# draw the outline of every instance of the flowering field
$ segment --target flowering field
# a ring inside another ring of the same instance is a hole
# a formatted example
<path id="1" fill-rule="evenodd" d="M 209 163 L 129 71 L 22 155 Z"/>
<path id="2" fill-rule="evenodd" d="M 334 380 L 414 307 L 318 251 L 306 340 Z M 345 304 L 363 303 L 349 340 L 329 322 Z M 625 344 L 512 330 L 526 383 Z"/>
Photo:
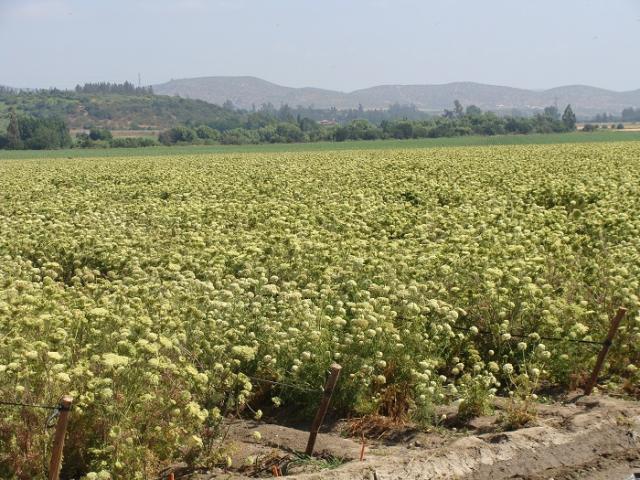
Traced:
<path id="1" fill-rule="evenodd" d="M 382 414 L 434 423 L 434 405 L 455 402 L 471 417 L 493 394 L 534 396 L 545 385 L 573 386 L 592 368 L 599 348 L 567 340 L 601 340 L 618 305 L 629 308 L 605 368 L 602 389 L 637 386 L 636 363 L 640 362 L 640 214 L 640 143 L 626 143 L 407 150 L 250 154 L 59 160 L 7 160 L 0 162 L 0 393 L 3 400 L 50 404 L 68 392 L 76 398 L 65 455 L 65 478 L 149 478 L 164 465 L 181 458 L 202 465 L 224 461 L 218 429 L 222 415 L 260 416 L 267 407 L 314 409 L 330 362 L 339 361 L 344 371 L 332 404 L 346 415 Z M 52 440 L 41 411 L 0 406 L 0 478 L 40 478 Z M 249 376 L 304 386 L 310 391 L 284 388 L 254 381 Z"/>

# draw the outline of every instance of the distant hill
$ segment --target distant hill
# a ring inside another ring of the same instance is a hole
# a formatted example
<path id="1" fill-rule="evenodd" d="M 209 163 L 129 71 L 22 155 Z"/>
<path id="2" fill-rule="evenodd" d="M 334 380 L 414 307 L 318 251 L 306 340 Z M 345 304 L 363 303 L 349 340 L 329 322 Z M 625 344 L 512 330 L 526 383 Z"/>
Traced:
<path id="1" fill-rule="evenodd" d="M 295 88 L 282 86 L 254 77 L 228 77 L 216 76 L 174 80 L 153 87 L 155 93 L 202 100 L 220 105 L 229 100 L 237 107 L 247 109 L 269 102 L 277 107 L 286 103 L 293 107 L 298 106 L 322 108 L 335 107 L 339 109 L 356 108 L 361 104 L 365 109 L 386 108 L 394 104 L 413 104 L 420 109 L 428 111 L 441 111 L 445 108 L 450 108 L 456 98 L 464 105 L 474 104 L 485 110 L 534 112 L 556 103 L 562 108 L 570 102 L 577 114 L 585 116 L 604 112 L 619 114 L 626 107 L 640 107 L 640 89 L 627 92 L 618 92 L 582 85 L 566 86 L 540 91 L 467 82 L 461 82 L 438 85 L 384 85 L 354 91 L 349 93 L 315 88 Z"/>
<path id="2" fill-rule="evenodd" d="M 313 106 L 317 108 L 348 108 L 354 105 L 347 94 L 340 92 L 315 88 L 296 88 L 281 86 L 255 77 L 244 76 L 240 77 L 209 77 L 175 80 L 162 84 L 153 86 L 154 93 L 165 95 L 178 95 L 185 98 L 199 99 L 212 103 L 221 105 L 229 99 L 237 108 L 250 109 L 254 105 L 258 108 L 264 103 L 270 103 L 277 107 L 283 104 L 288 104 L 293 107 L 300 105 L 305 106 Z"/>

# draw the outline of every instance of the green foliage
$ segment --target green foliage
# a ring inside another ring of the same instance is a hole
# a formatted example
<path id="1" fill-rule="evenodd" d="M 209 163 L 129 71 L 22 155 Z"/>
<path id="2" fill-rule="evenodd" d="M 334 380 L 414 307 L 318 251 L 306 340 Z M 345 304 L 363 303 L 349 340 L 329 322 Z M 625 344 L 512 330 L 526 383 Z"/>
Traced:
<path id="1" fill-rule="evenodd" d="M 531 424 L 537 416 L 537 395 L 534 393 L 537 387 L 537 382 L 533 381 L 528 374 L 521 374 L 510 379 L 510 387 L 514 389 L 509 392 L 509 398 L 506 408 L 501 414 L 499 420 L 502 427 L 506 430 L 516 430 Z"/>
<path id="2" fill-rule="evenodd" d="M 10 149 L 19 149 L 23 148 L 23 142 L 21 136 L 20 128 L 18 118 L 14 108 L 12 108 L 9 113 L 9 124 L 7 128 L 7 141 L 6 146 Z"/>
<path id="3" fill-rule="evenodd" d="M 92 83 L 86 83 L 83 85 L 78 85 L 74 88 L 76 93 L 98 94 L 113 94 L 136 95 L 149 95 L 153 93 L 152 87 L 137 87 L 130 82 L 126 81 L 122 84 L 112 83 L 108 82 Z"/>
<path id="4" fill-rule="evenodd" d="M 183 143 L 189 144 L 194 142 L 198 137 L 196 133 L 193 129 L 183 126 L 178 126 L 162 132 L 160 133 L 158 138 L 159 142 L 165 145 L 173 145 Z"/>
<path id="5" fill-rule="evenodd" d="M 400 121 L 391 121 L 385 122 L 381 125 L 384 135 L 391 138 L 402 139 L 413 138 L 414 122 L 406 120 L 402 120 Z M 436 123 L 440 124 L 444 123 L 441 121 Z M 426 136 L 429 136 L 428 132 Z"/>
<path id="6" fill-rule="evenodd" d="M 308 141 L 308 138 L 298 125 L 294 123 L 279 123 L 276 127 L 276 135 L 280 138 L 282 142 L 287 143 L 298 143 Z"/>
<path id="7" fill-rule="evenodd" d="M 150 147 L 157 146 L 159 142 L 155 139 L 150 137 L 124 137 L 120 138 L 114 138 L 108 142 L 111 148 L 135 148 Z"/>
<path id="8" fill-rule="evenodd" d="M 221 130 L 243 126 L 243 115 L 202 101 L 181 98 L 139 93 L 79 93 L 72 91 L 47 90 L 47 91 L 0 93 L 0 123 L 8 118 L 7 107 L 13 106 L 18 114 L 40 117 L 57 117 L 65 119 L 70 128 L 78 128 L 95 127 L 113 129 L 129 129 L 136 125 L 154 128 L 170 128 L 181 124 L 204 125 Z"/>
<path id="9" fill-rule="evenodd" d="M 159 145 L 158 141 L 151 137 L 121 137 L 113 138 L 110 132 L 105 130 L 92 130 L 94 133 L 93 137 L 89 134 L 79 132 L 76 136 L 76 141 L 75 146 L 81 148 L 134 148 L 151 147 Z"/>
<path id="10" fill-rule="evenodd" d="M 220 143 L 224 145 L 238 145 L 255 144 L 260 143 L 260 137 L 258 131 L 254 130 L 249 130 L 242 128 L 234 129 L 222 132 L 220 138 Z"/>
<path id="11" fill-rule="evenodd" d="M 557 121 L 561 119 L 560 114 L 558 108 L 555 106 L 548 106 L 544 108 L 544 116 L 552 120 Z"/>
<path id="12" fill-rule="evenodd" d="M 208 126 L 204 125 L 199 125 L 195 130 L 197 137 L 202 140 L 210 140 L 214 141 L 218 140 L 220 136 L 220 132 Z"/>
<path id="13" fill-rule="evenodd" d="M 112 140 L 113 137 L 111 133 L 108 129 L 98 128 L 91 128 L 89 134 L 89 138 L 94 141 L 102 140 L 107 141 Z"/>
<path id="14" fill-rule="evenodd" d="M 72 127 L 94 129 L 89 141 L 80 135 L 76 144 L 81 147 L 99 147 L 111 143 L 109 138 L 94 132 L 118 129 L 166 127 L 158 139 L 165 145 L 193 143 L 204 144 L 247 145 L 261 143 L 292 143 L 328 141 L 439 138 L 478 135 L 494 136 L 503 134 L 558 133 L 572 130 L 573 121 L 569 111 L 564 112 L 568 115 L 562 121 L 555 107 L 548 107 L 544 113 L 529 118 L 519 117 L 501 117 L 489 112 L 483 113 L 478 107 L 471 105 L 465 109 L 459 101 L 454 102 L 454 109 L 439 117 L 419 111 L 413 106 L 392 105 L 388 110 L 366 110 L 362 108 L 340 111 L 333 109 L 292 108 L 285 104 L 278 109 L 269 104 L 248 112 L 236 109 L 229 101 L 222 107 L 188 99 L 153 95 L 145 89 L 138 89 L 129 83 L 121 85 L 102 83 L 78 87 L 75 92 L 54 90 L 29 92 L 0 91 L 0 121 L 3 107 L 13 106 L 19 112 L 44 118 L 55 117 L 65 118 Z M 329 119 L 337 121 L 337 125 L 316 122 Z M 39 143 L 52 141 L 43 137 Z"/>
<path id="15" fill-rule="evenodd" d="M 68 128 L 62 119 L 56 118 L 38 118 L 25 116 L 19 117 L 12 112 L 8 129 L 7 130 L 7 148 L 12 149 L 29 149 L 33 150 L 56 149 L 70 147 L 72 143 Z"/>
<path id="16" fill-rule="evenodd" d="M 64 118 L 70 127 L 99 129 L 166 128 L 160 141 L 168 146 L 178 143 L 215 143 L 243 145 L 259 143 L 292 143 L 325 141 L 437 138 L 474 135 L 499 135 L 505 133 L 554 133 L 567 131 L 571 125 L 562 121 L 555 107 L 546 108 L 545 113 L 531 118 L 515 117 L 499 117 L 490 112 L 484 113 L 474 105 L 464 108 L 459 101 L 441 118 L 419 111 L 413 106 L 392 105 L 386 110 L 365 110 L 361 108 L 351 110 L 292 108 L 285 104 L 278 109 L 268 104 L 248 112 L 237 109 L 228 101 L 223 107 L 184 98 L 152 95 L 146 88 L 139 89 L 128 83 L 122 85 L 99 83 L 78 87 L 74 92 L 55 90 L 28 92 L 0 91 L 0 122 L 3 109 L 12 106 L 19 113 L 45 118 L 54 117 Z M 91 143 L 80 137 L 77 146 L 97 147 L 103 141 L 110 142 L 108 138 L 91 138 Z M 195 130 L 195 135 L 165 132 L 173 128 Z M 318 125 L 317 120 L 335 120 L 337 125 Z"/>
<path id="17" fill-rule="evenodd" d="M 466 115 L 471 116 L 478 116 L 482 114 L 482 110 L 478 107 L 474 105 L 471 105 L 466 107 Z"/>
<path id="18" fill-rule="evenodd" d="M 504 128 L 507 133 L 520 134 L 528 134 L 532 132 L 535 128 L 532 122 L 528 119 L 520 117 L 509 117 L 505 123 Z"/>
<path id="19" fill-rule="evenodd" d="M 456 99 L 454 102 L 454 116 L 458 118 L 460 118 L 465 115 L 464 114 L 464 108 L 460 101 Z"/>
<path id="20" fill-rule="evenodd" d="M 260 143 L 298 143 L 308 141 L 309 137 L 301 129 L 297 124 L 289 123 L 278 123 L 278 124 L 266 126 L 259 129 L 257 131 Z"/>
<path id="21" fill-rule="evenodd" d="M 562 116 L 562 121 L 565 126 L 567 131 L 572 131 L 576 129 L 576 116 L 572 110 L 571 105 L 567 105 L 567 106 Z"/>
<path id="22" fill-rule="evenodd" d="M 596 123 L 606 123 L 616 121 L 619 117 L 616 118 L 616 116 L 605 112 L 606 113 L 597 114 L 593 117 L 593 121 Z"/>
<path id="23" fill-rule="evenodd" d="M 608 129 L 585 135 L 580 132 L 520 135 L 468 136 L 410 139 L 406 140 L 384 139 L 375 142 L 363 141 L 336 142 L 311 139 L 312 143 L 223 145 L 216 143 L 209 143 L 205 145 L 186 145 L 174 146 L 169 149 L 164 146 L 155 146 L 147 148 L 120 150 L 115 151 L 105 148 L 88 150 L 78 149 L 68 149 L 44 151 L 0 150 L 0 159 L 71 158 L 82 158 L 99 156 L 107 158 L 111 157 L 134 156 L 138 157 L 228 153 L 266 153 L 289 152 L 344 151 L 362 150 L 429 149 L 447 147 L 535 145 L 553 145 L 589 143 L 623 143 L 640 141 L 640 132 L 628 131 L 624 135 Z"/>
<path id="24" fill-rule="evenodd" d="M 493 387 L 495 382 L 493 376 L 489 375 L 472 375 L 468 373 L 461 378 L 461 396 L 460 403 L 458 407 L 458 417 L 461 421 L 465 422 L 477 417 L 490 414 L 493 409 L 492 404 L 492 400 L 497 389 Z"/>
<path id="25" fill-rule="evenodd" d="M 380 128 L 376 127 L 366 120 L 355 120 L 347 125 L 336 128 L 333 133 L 333 139 L 337 141 L 354 140 L 373 140 L 382 138 L 383 134 L 382 130 Z"/>
<path id="26" fill-rule="evenodd" d="M 92 140 L 87 133 L 80 133 L 76 135 L 76 140 L 74 146 L 77 148 L 111 148 L 111 142 L 102 140 Z"/>
<path id="27" fill-rule="evenodd" d="M 524 134 L 537 133 L 557 133 L 570 131 L 570 123 L 565 123 L 557 118 L 553 109 L 544 115 L 538 115 L 532 118 L 516 117 L 500 117 L 490 112 L 483 113 L 480 109 L 474 106 L 469 107 L 465 113 L 462 105 L 458 102 L 453 111 L 446 112 L 443 117 L 417 121 L 407 120 L 383 121 L 379 129 L 363 120 L 356 120 L 344 126 L 338 127 L 334 132 L 333 137 L 334 141 L 357 140 L 367 140 L 389 138 L 401 139 L 420 138 L 437 138 L 476 135 L 485 135 L 490 136 L 508 133 Z"/>
<path id="28" fill-rule="evenodd" d="M 621 114 L 622 120 L 624 122 L 636 122 L 640 121 L 640 108 L 629 107 L 624 109 Z"/>

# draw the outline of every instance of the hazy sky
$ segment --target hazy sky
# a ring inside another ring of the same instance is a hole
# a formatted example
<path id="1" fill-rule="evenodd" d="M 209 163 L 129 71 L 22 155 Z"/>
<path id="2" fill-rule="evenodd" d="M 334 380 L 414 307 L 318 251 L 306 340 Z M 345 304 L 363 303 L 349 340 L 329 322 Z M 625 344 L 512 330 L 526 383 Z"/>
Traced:
<path id="1" fill-rule="evenodd" d="M 619 90 L 640 89 L 640 0 L 228 0 L 0 0 L 0 84 L 21 87 L 69 87 L 88 81 L 137 81 L 138 71 L 144 84 L 160 83 L 175 78 L 216 75 L 252 75 L 289 86 L 314 86 L 343 90 L 351 90 L 386 83 L 444 83 L 454 81 L 473 81 L 529 88 L 542 88 L 579 83 Z"/>

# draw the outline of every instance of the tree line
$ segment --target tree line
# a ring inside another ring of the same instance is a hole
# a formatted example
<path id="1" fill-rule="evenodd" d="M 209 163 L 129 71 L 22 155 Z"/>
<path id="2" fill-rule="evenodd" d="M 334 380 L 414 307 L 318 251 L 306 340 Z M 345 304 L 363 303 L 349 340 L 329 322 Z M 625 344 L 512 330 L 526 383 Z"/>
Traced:
<path id="1" fill-rule="evenodd" d="M 162 131 L 157 138 L 145 137 L 114 138 L 107 128 L 93 127 L 87 132 L 80 132 L 72 139 L 67 125 L 60 116 L 41 117 L 33 115 L 20 115 L 12 108 L 9 115 L 9 123 L 6 134 L 0 134 L 0 148 L 11 149 L 50 149 L 74 147 L 83 148 L 108 147 L 138 147 L 158 145 L 197 144 L 228 144 L 297 143 L 327 141 L 434 138 L 473 135 L 489 135 L 569 132 L 576 129 L 576 116 L 569 104 L 562 113 L 554 106 L 546 107 L 543 112 L 531 117 L 511 116 L 499 116 L 492 112 L 484 112 L 475 105 L 464 107 L 459 101 L 455 101 L 452 109 L 447 109 L 439 116 L 428 115 L 420 119 L 385 119 L 375 123 L 366 118 L 356 118 L 360 109 L 346 111 L 345 115 L 356 115 L 354 119 L 342 123 L 317 121 L 311 117 L 301 115 L 301 111 L 313 112 L 314 110 L 300 107 L 293 109 L 286 105 L 276 108 L 268 104 L 248 112 L 239 112 L 229 103 L 218 109 L 229 114 L 209 123 L 198 123 L 190 118 L 184 124 Z M 638 121 L 640 109 L 628 108 L 622 112 L 626 121 Z M 587 124 L 582 130 L 591 131 L 596 129 L 594 125 Z M 379 111 L 372 111 L 373 115 L 379 115 Z"/>
<path id="2" fill-rule="evenodd" d="M 190 124 L 177 126 L 160 132 L 156 140 L 148 137 L 128 138 L 114 138 L 108 129 L 95 127 L 77 134 L 74 142 L 71 138 L 68 127 L 60 117 L 43 118 L 25 115 L 19 116 L 11 109 L 6 136 L 0 136 L 0 148 L 19 149 L 51 149 L 75 146 L 80 148 L 103 147 L 132 147 L 158 145 L 197 144 L 232 144 L 297 143 L 327 141 L 434 138 L 473 135 L 490 135 L 569 132 L 576 129 L 576 118 L 569 104 L 561 115 L 556 107 L 549 107 L 535 117 L 502 117 L 490 112 L 485 112 L 473 105 L 465 108 L 456 100 L 453 110 L 446 110 L 441 116 L 418 120 L 405 119 L 393 120 L 382 120 L 378 125 L 366 119 L 355 119 L 343 124 L 324 125 L 308 117 L 297 114 L 295 118 L 291 110 L 284 107 L 273 111 L 258 111 L 249 113 L 241 127 L 222 129 L 206 124 L 194 125 Z"/>
<path id="3" fill-rule="evenodd" d="M 636 108 L 630 107 L 631 108 L 627 108 L 622 111 L 621 118 L 623 122 L 640 122 L 640 108 Z"/>
<path id="4" fill-rule="evenodd" d="M 406 118 L 398 120 L 383 120 L 377 125 L 366 119 L 354 119 L 347 123 L 325 126 L 307 117 L 283 116 L 281 111 L 268 114 L 263 111 L 251 113 L 246 126 L 220 131 L 203 125 L 197 126 L 178 126 L 162 132 L 159 136 L 159 141 L 166 145 L 198 143 L 245 144 L 276 143 L 298 143 L 302 142 L 362 140 L 435 138 L 471 135 L 525 134 L 534 133 L 556 133 L 573 131 L 576 127 L 576 116 L 569 104 L 561 115 L 556 107 L 547 107 L 544 112 L 533 117 L 501 117 L 491 112 L 485 112 L 473 105 L 465 108 L 456 100 L 453 110 L 445 110 L 443 115 L 420 120 L 411 120 Z"/>
<path id="5" fill-rule="evenodd" d="M 360 104 L 357 108 L 339 109 L 335 107 L 327 108 L 319 108 L 311 106 L 299 106 L 293 107 L 286 104 L 276 107 L 271 103 L 264 103 L 258 107 L 254 105 L 248 110 L 236 109 L 231 102 L 226 101 L 224 107 L 230 110 L 245 114 L 249 117 L 258 118 L 270 118 L 290 122 L 298 117 L 319 121 L 327 120 L 341 124 L 360 119 L 368 120 L 376 125 L 385 120 L 403 119 L 414 120 L 423 120 L 437 116 L 438 112 L 427 112 L 420 110 L 413 104 L 407 105 L 395 103 L 384 109 L 366 109 Z"/>
<path id="6" fill-rule="evenodd" d="M 78 85 L 74 88 L 76 93 L 101 94 L 114 94 L 137 95 L 149 95 L 153 94 L 153 90 L 151 86 L 136 86 L 130 82 L 126 81 L 122 83 L 99 82 L 95 83 L 86 83 L 83 85 Z"/>

